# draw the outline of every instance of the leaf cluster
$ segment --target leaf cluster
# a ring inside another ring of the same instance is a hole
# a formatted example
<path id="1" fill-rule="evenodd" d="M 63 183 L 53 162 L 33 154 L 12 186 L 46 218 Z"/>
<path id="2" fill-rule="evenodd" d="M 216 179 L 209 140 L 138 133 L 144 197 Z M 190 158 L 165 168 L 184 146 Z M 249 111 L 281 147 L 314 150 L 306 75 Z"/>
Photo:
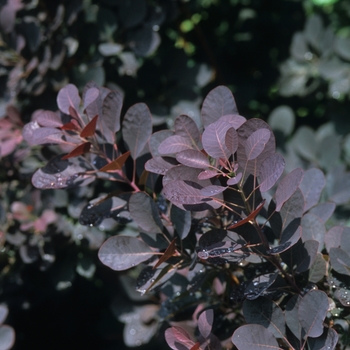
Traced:
<path id="1" fill-rule="evenodd" d="M 328 347 L 333 350 L 338 342 L 338 334 L 347 330 L 334 326 L 334 318 L 328 311 L 337 308 L 346 314 L 349 303 L 347 286 L 350 262 L 348 253 L 349 237 L 347 229 L 337 226 L 327 230 L 325 225 L 337 205 L 331 200 L 319 202 L 327 181 L 319 168 L 297 168 L 284 175 L 285 161 L 276 150 L 275 137 L 269 125 L 260 119 L 247 120 L 239 115 L 234 98 L 228 88 L 220 85 L 208 94 L 202 105 L 200 126 L 184 113 L 175 119 L 174 130 L 163 130 L 152 133 L 152 117 L 146 105 L 142 103 L 131 106 L 121 120 L 122 98 L 120 93 L 90 83 L 84 88 L 82 100 L 76 87 L 70 84 L 60 90 L 57 99 L 60 112 L 42 111 L 35 115 L 35 119 L 24 127 L 23 136 L 29 144 L 57 144 L 61 152 L 33 175 L 33 184 L 40 189 L 83 187 L 99 179 L 116 184 L 110 193 L 92 201 L 82 209 L 79 220 L 82 225 L 99 225 L 104 218 L 111 218 L 121 223 L 132 221 L 138 232 L 131 231 L 129 223 L 121 233 L 110 237 L 100 247 L 98 255 L 102 263 L 117 271 L 123 271 L 137 266 L 136 288 L 139 292 L 165 296 L 159 308 L 152 308 L 151 319 L 156 323 L 166 320 L 175 327 L 166 333 L 169 345 L 174 349 L 188 349 L 221 348 L 220 342 L 232 336 L 232 342 L 240 349 L 267 346 L 298 349 Z M 175 324 L 178 316 L 194 311 L 194 305 L 212 309 L 219 324 L 209 322 L 207 313 L 187 326 L 198 327 L 202 338 L 197 343 Z M 217 337 L 212 334 L 227 328 L 227 332 Z M 242 303 L 245 322 L 239 314 Z M 163 196 L 168 200 L 168 205 L 163 205 Z M 126 221 L 119 220 L 122 213 Z"/>

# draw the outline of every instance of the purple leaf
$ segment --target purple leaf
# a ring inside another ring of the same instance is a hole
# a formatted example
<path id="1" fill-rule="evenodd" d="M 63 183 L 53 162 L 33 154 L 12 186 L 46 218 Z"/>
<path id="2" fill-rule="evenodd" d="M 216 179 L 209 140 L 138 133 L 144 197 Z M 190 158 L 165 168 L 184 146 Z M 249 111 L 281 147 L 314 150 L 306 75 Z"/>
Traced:
<path id="1" fill-rule="evenodd" d="M 175 128 L 175 134 L 190 139 L 193 145 L 197 145 L 200 141 L 200 133 L 198 128 L 195 122 L 189 116 L 185 115 L 179 115 L 175 120 L 174 126 Z"/>
<path id="2" fill-rule="evenodd" d="M 275 338 L 264 326 L 257 324 L 250 324 L 242 326 L 235 330 L 232 337 L 232 341 L 235 346 L 240 350 L 265 350 L 267 349 L 272 350 L 274 349 L 279 350 L 280 348 Z"/>
<path id="3" fill-rule="evenodd" d="M 131 155 L 134 160 L 143 152 L 147 144 L 152 132 L 152 120 L 150 112 L 147 106 L 143 103 L 137 103 L 129 108 L 124 117 L 123 122 L 123 127 L 122 132 L 124 140 L 128 146 L 130 151 L 131 151 Z"/>
<path id="4" fill-rule="evenodd" d="M 195 182 L 202 188 L 213 184 L 210 181 L 206 179 L 200 180 L 196 180 L 201 171 L 200 169 L 192 168 L 182 165 L 177 165 L 179 166 L 172 167 L 166 174 L 163 178 L 163 186 L 164 186 L 175 180 L 181 180 Z"/>
<path id="5" fill-rule="evenodd" d="M 304 198 L 301 191 L 298 187 L 297 189 L 291 197 L 284 203 L 280 212 L 282 219 L 282 225 L 283 229 L 287 227 L 291 221 L 297 218 L 301 218 L 303 213 Z"/>
<path id="6" fill-rule="evenodd" d="M 205 338 L 208 338 L 211 332 L 214 318 L 214 313 L 212 309 L 208 310 L 206 310 L 200 314 L 199 318 L 198 319 L 198 326 L 200 334 Z"/>
<path id="7" fill-rule="evenodd" d="M 323 202 L 325 203 L 320 203 L 312 208 L 309 212 L 318 216 L 323 222 L 325 224 L 332 215 L 334 211 L 336 206 L 334 202 Z"/>
<path id="8" fill-rule="evenodd" d="M 87 107 L 91 104 L 96 101 L 100 94 L 99 89 L 95 87 L 90 87 L 86 92 L 83 97 L 83 102 L 84 100 L 83 106 L 83 110 L 85 111 Z M 97 115 L 98 115 L 98 113 L 94 114 Z"/>
<path id="9" fill-rule="evenodd" d="M 335 350 L 337 346 L 339 337 L 336 331 L 332 328 L 326 328 L 325 326 L 323 334 L 320 337 L 316 338 L 309 338 L 308 340 L 308 344 L 310 348 L 310 349 L 331 350 Z M 344 306 L 348 306 L 348 304 L 344 304 Z"/>
<path id="10" fill-rule="evenodd" d="M 212 123 L 218 120 L 222 116 L 230 114 L 238 114 L 238 112 L 234 98 L 231 92 L 227 87 L 223 86 L 219 86 L 214 89 L 210 91 L 204 100 L 201 111 L 201 116 L 203 124 L 205 128 Z"/>
<path id="11" fill-rule="evenodd" d="M 91 175 L 85 175 L 86 170 L 91 170 L 91 166 L 84 158 L 80 157 L 73 158 L 66 160 L 62 160 L 60 155 L 50 160 L 43 168 L 37 170 L 32 177 L 32 182 L 35 187 L 41 189 L 59 189 L 73 187 L 79 185 L 84 186 L 94 181 L 95 177 Z"/>
<path id="12" fill-rule="evenodd" d="M 237 151 L 238 145 L 238 135 L 235 129 L 235 128 L 232 127 L 228 129 L 225 138 L 225 145 L 232 155 L 233 154 Z"/>
<path id="13" fill-rule="evenodd" d="M 276 211 L 280 211 L 284 202 L 286 202 L 294 193 L 297 189 L 303 177 L 303 170 L 300 168 L 296 168 L 282 179 L 278 186 L 275 194 L 276 206 Z"/>
<path id="14" fill-rule="evenodd" d="M 197 187 L 195 183 L 189 184 L 181 180 L 176 180 L 166 184 L 163 189 L 163 193 L 165 197 L 175 205 L 182 209 L 184 209 L 183 205 L 188 205 L 207 204 L 207 207 L 210 206 L 215 209 L 220 208 L 222 204 L 220 202 L 212 200 L 207 196 L 201 194 L 201 190 Z"/>
<path id="15" fill-rule="evenodd" d="M 221 193 L 227 189 L 227 187 L 219 186 L 215 185 L 212 185 L 205 187 L 200 190 L 201 194 L 204 196 L 210 196 L 208 197 L 214 196 L 220 193 Z"/>
<path id="16" fill-rule="evenodd" d="M 241 171 L 240 173 L 239 173 L 235 176 L 227 180 L 227 185 L 234 185 L 239 183 L 242 178 L 243 175 Z"/>
<path id="17" fill-rule="evenodd" d="M 284 314 L 282 310 L 276 303 L 271 300 L 264 297 L 253 300 L 245 300 L 243 304 L 243 314 L 247 324 L 258 324 L 263 326 L 269 331 L 277 338 L 284 338 L 285 330 L 285 318 Z"/>
<path id="18" fill-rule="evenodd" d="M 43 127 L 60 127 L 63 125 L 62 121 L 60 117 L 57 113 L 50 111 L 42 110 L 37 116 L 36 120 L 39 125 Z"/>
<path id="19" fill-rule="evenodd" d="M 317 253 L 316 257 L 309 271 L 309 281 L 313 283 L 317 283 L 322 280 L 327 273 L 327 268 L 328 270 L 327 264 L 321 253 Z"/>
<path id="20" fill-rule="evenodd" d="M 329 252 L 331 248 L 336 248 L 340 247 L 341 239 L 342 235 L 344 231 L 344 227 L 340 226 L 334 226 L 326 233 L 325 238 L 325 242 L 326 250 Z"/>
<path id="21" fill-rule="evenodd" d="M 295 225 L 291 225 L 293 222 L 292 220 L 291 224 L 286 227 L 281 236 L 281 239 L 278 246 L 272 248 L 268 250 L 268 254 L 275 255 L 275 254 L 279 254 L 285 251 L 290 248 L 297 243 L 301 236 L 302 231 L 301 226 L 299 226 L 295 228 Z"/>
<path id="22" fill-rule="evenodd" d="M 199 168 L 200 169 L 204 169 L 210 166 L 210 164 L 207 156 L 201 152 L 197 150 L 190 149 L 186 149 L 176 154 L 176 160 L 180 163 L 189 167 Z"/>
<path id="23" fill-rule="evenodd" d="M 340 248 L 331 248 L 329 252 L 329 255 L 332 269 L 333 269 L 340 274 L 347 275 L 345 276 L 350 276 L 350 258 L 349 254 L 342 249 Z"/>
<path id="24" fill-rule="evenodd" d="M 260 167 L 259 171 L 260 185 L 260 191 L 265 192 L 272 188 L 275 184 L 282 174 L 284 170 L 285 164 L 284 158 L 279 154 L 275 153 L 264 160 Z"/>
<path id="25" fill-rule="evenodd" d="M 203 180 L 212 178 L 218 175 L 218 172 L 215 170 L 205 170 L 199 173 L 197 178 L 200 180 Z"/>
<path id="26" fill-rule="evenodd" d="M 217 120 L 227 124 L 228 124 L 236 130 L 247 121 L 246 118 L 236 114 L 227 114 L 229 115 L 224 115 Z"/>
<path id="27" fill-rule="evenodd" d="M 237 160 L 241 168 L 246 168 L 247 174 L 251 174 L 256 175 L 260 167 L 264 160 L 275 153 L 275 138 L 273 133 L 269 125 L 260 119 L 252 118 L 243 124 L 240 128 L 236 129 L 238 134 L 239 140 L 239 145 L 237 151 Z M 255 159 L 249 161 L 246 155 L 245 146 L 246 148 L 246 143 L 251 134 L 260 129 L 268 129 L 270 132 L 270 137 L 265 146 L 261 154 Z"/>
<path id="28" fill-rule="evenodd" d="M 318 203 L 319 199 L 324 188 L 326 183 L 325 177 L 322 171 L 316 168 L 312 168 L 304 172 L 303 178 L 299 186 L 304 196 L 305 202 L 305 206 L 304 211 L 306 211 Z"/>
<path id="29" fill-rule="evenodd" d="M 170 215 L 171 221 L 173 224 L 177 233 L 181 239 L 182 239 L 186 238 L 190 231 L 191 227 L 191 213 L 188 211 L 183 210 L 174 205 L 171 208 Z"/>
<path id="30" fill-rule="evenodd" d="M 195 342 L 191 340 L 189 335 L 183 328 L 174 326 L 176 327 L 174 327 L 168 328 L 165 332 L 165 338 L 170 348 L 174 350 L 182 350 L 186 349 L 190 350 L 195 344 Z"/>
<path id="31" fill-rule="evenodd" d="M 267 129 L 262 128 L 264 129 L 259 129 L 253 132 L 247 139 L 245 145 L 245 149 L 246 155 L 248 160 L 252 160 L 256 158 L 263 152 L 264 148 L 270 137 L 271 132 Z"/>
<path id="32" fill-rule="evenodd" d="M 71 107 L 75 110 L 78 111 L 81 100 L 79 94 L 79 92 L 76 86 L 72 84 L 68 84 L 63 88 L 59 91 L 57 98 L 57 104 L 59 108 L 62 112 L 66 114 L 70 114 L 69 111 L 69 107 Z"/>
<path id="33" fill-rule="evenodd" d="M 224 122 L 220 120 L 207 126 L 203 133 L 202 138 L 202 142 L 204 150 L 212 157 L 218 159 L 228 159 L 231 154 L 227 148 L 225 144 L 225 138 L 227 131 L 231 126 Z"/>
<path id="34" fill-rule="evenodd" d="M 163 225 L 158 212 L 158 209 L 155 203 L 146 193 L 142 192 L 138 192 L 131 195 L 129 202 L 129 210 L 132 217 L 143 232 L 154 233 L 154 234 L 162 232 Z"/>
<path id="35" fill-rule="evenodd" d="M 174 154 L 180 152 L 184 150 L 193 149 L 190 139 L 184 137 L 182 136 L 174 135 L 167 138 L 159 144 L 158 150 L 161 155 Z"/>
<path id="36" fill-rule="evenodd" d="M 106 133 L 112 133 L 111 140 L 113 144 L 114 142 L 115 133 L 120 130 L 120 116 L 123 103 L 123 95 L 118 91 L 114 90 L 109 92 L 103 100 L 102 107 L 102 116 L 101 121 L 103 125 L 101 132 Z M 141 108 L 135 113 L 139 112 L 140 114 L 145 113 Z M 145 116 L 140 116 L 140 118 L 147 118 L 146 114 Z M 139 122 L 138 120 L 135 120 L 135 124 Z M 128 117 L 126 114 L 124 118 Z M 131 110 L 129 109 L 127 113 Z M 147 131 L 147 129 L 144 130 Z"/>
<path id="37" fill-rule="evenodd" d="M 324 240 L 326 231 L 325 226 L 321 219 L 319 219 L 316 215 L 309 213 L 308 213 L 303 216 L 301 220 L 302 232 L 302 239 L 304 242 L 308 240 L 314 240 L 318 242 L 319 242 L 319 246 L 318 251 L 321 252 L 324 246 Z"/>
<path id="38" fill-rule="evenodd" d="M 158 150 L 159 146 L 161 143 L 162 142 L 169 137 L 174 135 L 174 132 L 170 130 L 162 130 L 152 134 L 149 140 L 149 145 L 150 151 L 153 157 L 158 157 L 161 155 Z"/>
<path id="39" fill-rule="evenodd" d="M 128 269 L 135 266 L 148 259 L 152 257 L 154 254 L 150 247 L 136 237 L 117 235 L 119 236 L 113 236 L 106 240 L 99 249 L 98 256 L 101 262 L 105 265 L 109 267 L 114 270 L 120 271 Z"/>
<path id="40" fill-rule="evenodd" d="M 174 158 L 164 157 L 156 157 L 149 159 L 145 164 L 145 170 L 146 170 L 153 173 L 161 175 L 165 175 L 168 170 L 178 164 Z"/>
<path id="41" fill-rule="evenodd" d="M 79 144 L 80 140 L 76 138 L 70 137 L 63 131 L 59 129 L 46 127 L 40 127 L 37 122 L 30 122 L 24 126 L 22 132 L 24 140 L 30 145 L 49 144 L 55 144 L 68 145 L 74 148 Z"/>
<path id="42" fill-rule="evenodd" d="M 315 338 L 320 336 L 323 332 L 324 327 L 323 322 L 327 314 L 329 306 L 329 302 L 326 293 L 318 290 L 312 290 L 305 295 L 301 300 L 299 304 L 298 311 L 298 316 L 300 323 L 302 327 L 305 331 L 307 337 Z"/>

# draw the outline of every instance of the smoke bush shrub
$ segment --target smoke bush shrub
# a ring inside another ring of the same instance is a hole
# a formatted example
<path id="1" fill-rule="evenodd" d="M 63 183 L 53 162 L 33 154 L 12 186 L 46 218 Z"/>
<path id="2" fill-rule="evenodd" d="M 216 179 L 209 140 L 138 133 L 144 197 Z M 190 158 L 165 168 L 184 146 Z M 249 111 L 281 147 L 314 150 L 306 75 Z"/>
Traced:
<path id="1" fill-rule="evenodd" d="M 41 111 L 24 127 L 23 137 L 31 145 L 56 144 L 55 155 L 47 164 L 35 172 L 32 179 L 34 186 L 41 189 L 66 189 L 90 185 L 97 180 L 111 183 L 109 193 L 90 201 L 81 211 L 79 221 L 82 225 L 97 226 L 106 218 L 113 218 L 123 227 L 120 234 L 112 235 L 101 245 L 98 255 L 102 263 L 117 271 L 132 269 L 137 272 L 136 289 L 142 294 L 152 294 L 152 301 L 118 317 L 126 323 L 124 335 L 126 344 L 134 346 L 147 342 L 164 321 L 172 326 L 165 331 L 166 340 L 172 349 L 211 349 L 232 348 L 232 343 L 239 349 L 262 349 L 266 347 L 288 349 L 333 349 L 350 344 L 347 338 L 350 301 L 349 279 L 350 273 L 350 237 L 348 228 L 337 226 L 326 229 L 326 223 L 336 209 L 334 201 L 324 201 L 322 194 L 327 182 L 323 172 L 315 167 L 304 170 L 298 167 L 285 174 L 285 160 L 276 150 L 274 133 L 268 124 L 259 119 L 246 119 L 239 115 L 233 96 L 228 88 L 219 85 L 206 96 L 201 109 L 201 125 L 197 125 L 188 115 L 180 115 L 175 119 L 174 130 L 163 130 L 152 133 L 152 117 L 146 105 L 141 103 L 131 106 L 121 120 L 122 97 L 120 93 L 90 83 L 84 88 L 82 100 L 75 85 L 68 85 L 60 90 L 57 99 L 59 112 Z"/>

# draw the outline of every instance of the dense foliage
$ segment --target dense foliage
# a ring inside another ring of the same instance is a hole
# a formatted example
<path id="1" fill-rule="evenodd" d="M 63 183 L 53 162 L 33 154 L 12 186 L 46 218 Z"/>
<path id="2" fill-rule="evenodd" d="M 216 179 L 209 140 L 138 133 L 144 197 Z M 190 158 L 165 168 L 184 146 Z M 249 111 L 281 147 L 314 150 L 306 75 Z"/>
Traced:
<path id="1" fill-rule="evenodd" d="M 262 349 L 267 347 L 287 349 L 346 349 L 349 345 L 350 276 L 349 209 L 350 196 L 349 49 L 350 4 L 346 1 L 322 0 L 289 1 L 209 0 L 171 1 L 50 0 L 29 1 L 5 0 L 0 3 L 0 58 L 1 86 L 0 153 L 2 161 L 0 172 L 0 302 L 0 349 L 22 349 L 33 343 L 38 348 L 90 347 L 102 349 L 132 347 L 186 349 Z"/>

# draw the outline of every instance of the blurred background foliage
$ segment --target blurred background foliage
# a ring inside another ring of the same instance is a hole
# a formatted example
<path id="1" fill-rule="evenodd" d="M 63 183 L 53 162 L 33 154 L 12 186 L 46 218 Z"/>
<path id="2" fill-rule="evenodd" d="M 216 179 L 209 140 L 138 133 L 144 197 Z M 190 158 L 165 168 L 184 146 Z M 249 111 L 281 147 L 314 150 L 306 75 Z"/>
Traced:
<path id="1" fill-rule="evenodd" d="M 0 115 L 0 151 L 2 162 L 0 173 L 0 237 L 2 248 L 0 255 L 0 302 L 5 303 L 10 311 L 6 322 L 16 330 L 15 349 L 60 349 L 65 348 L 122 349 L 122 341 L 134 346 L 141 344 L 123 337 L 123 323 L 128 323 L 126 315 L 148 298 L 135 295 L 129 290 L 129 275 L 119 275 L 102 266 L 97 259 L 97 250 L 108 234 L 122 229 L 123 218 L 118 221 L 107 219 L 94 228 L 79 224 L 80 211 L 90 199 L 108 192 L 108 183 L 63 191 L 37 191 L 31 186 L 30 177 L 34 170 L 43 165 L 52 154 L 50 147 L 28 149 L 21 136 L 22 127 L 37 109 L 57 110 L 56 93 L 69 82 L 81 88 L 93 79 L 97 84 L 124 91 L 124 111 L 136 102 L 146 102 L 154 117 L 154 130 L 171 127 L 175 116 L 185 113 L 198 121 L 200 105 L 204 96 L 217 85 L 226 85 L 233 91 L 241 116 L 267 119 L 275 131 L 280 149 L 286 158 L 289 168 L 317 166 L 326 172 L 329 182 L 327 196 L 343 206 L 333 220 L 346 224 L 350 198 L 339 195 L 339 185 L 350 187 L 349 165 L 350 161 L 350 24 L 350 2 L 346 0 L 59 0 L 0 0 Z M 161 330 L 156 339 L 141 348 L 165 349 Z"/>

